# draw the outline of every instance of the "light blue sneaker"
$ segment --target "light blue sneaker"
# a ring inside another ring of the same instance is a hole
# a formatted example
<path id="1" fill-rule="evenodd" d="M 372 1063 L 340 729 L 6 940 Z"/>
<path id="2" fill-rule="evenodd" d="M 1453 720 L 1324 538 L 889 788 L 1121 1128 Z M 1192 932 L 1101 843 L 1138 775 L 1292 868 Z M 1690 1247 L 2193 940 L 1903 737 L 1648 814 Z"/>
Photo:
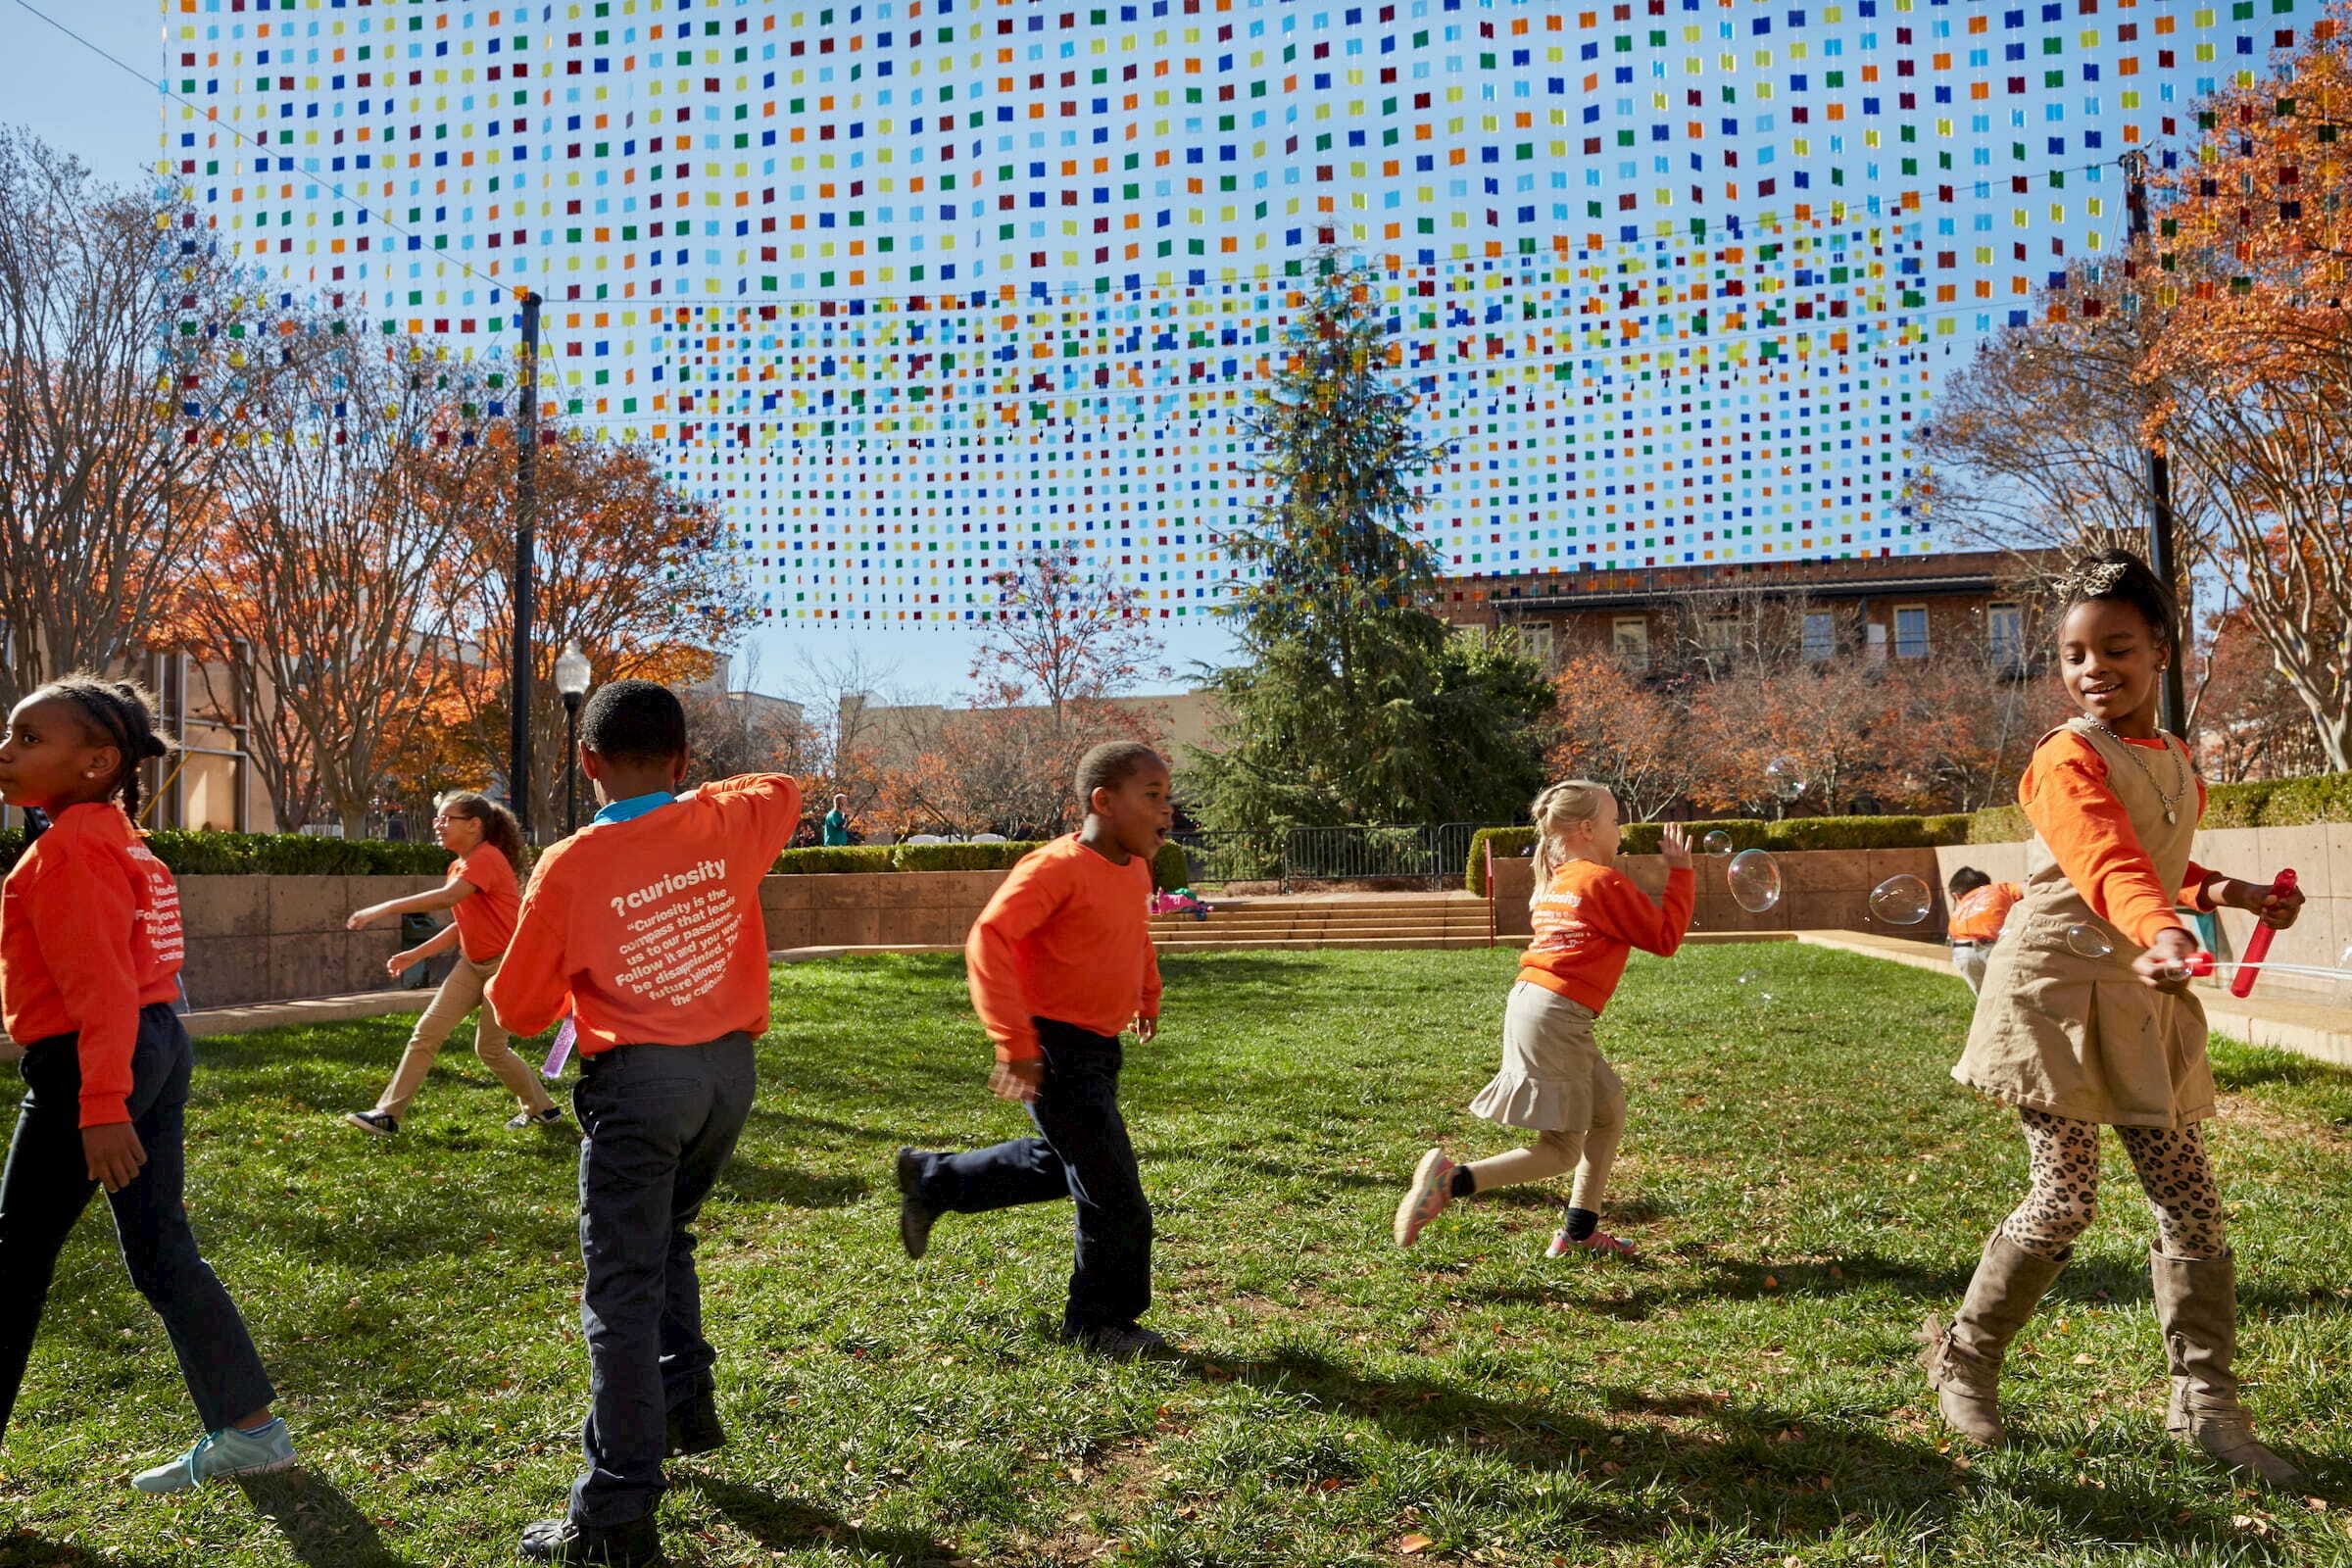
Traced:
<path id="1" fill-rule="evenodd" d="M 295 1450 L 283 1418 L 276 1418 L 251 1433 L 231 1426 L 202 1437 L 184 1455 L 135 1475 L 131 1485 L 148 1494 L 167 1494 L 192 1489 L 209 1480 L 282 1471 L 296 1464 Z"/>

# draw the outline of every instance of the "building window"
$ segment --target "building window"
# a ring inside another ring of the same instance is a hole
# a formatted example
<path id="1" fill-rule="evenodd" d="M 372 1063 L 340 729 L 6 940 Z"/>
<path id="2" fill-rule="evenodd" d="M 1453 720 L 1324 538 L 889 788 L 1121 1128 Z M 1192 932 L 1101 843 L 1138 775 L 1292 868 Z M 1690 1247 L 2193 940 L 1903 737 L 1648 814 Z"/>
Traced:
<path id="1" fill-rule="evenodd" d="M 1820 662 L 1833 658 L 1837 650 L 1837 636 L 1834 613 L 1828 611 L 1809 611 L 1803 616 L 1803 656 L 1807 661 Z"/>
<path id="2" fill-rule="evenodd" d="M 1520 649 L 1547 671 L 1554 667 L 1555 658 L 1553 627 L 1550 621 L 1538 621 L 1518 622 L 1516 629 Z"/>
<path id="3" fill-rule="evenodd" d="M 1930 648 L 1928 609 L 1923 606 L 1897 606 L 1894 612 L 1894 637 L 1896 657 L 1904 659 L 1923 659 L 1929 656 Z"/>
<path id="4" fill-rule="evenodd" d="M 1617 658 L 1636 673 L 1645 673 L 1649 666 L 1649 630 L 1646 618 L 1640 616 L 1622 616 L 1614 621 L 1612 631 L 1612 648 Z"/>
<path id="5" fill-rule="evenodd" d="M 2022 666 L 2025 661 L 2022 607 L 2015 603 L 1996 603 L 1989 606 L 1987 612 L 1987 639 L 1989 656 L 1996 664 L 2011 668 Z"/>
<path id="6" fill-rule="evenodd" d="M 1865 625 L 1867 656 L 1873 660 L 1885 660 L 1887 655 L 1887 627 L 1883 623 L 1872 621 Z"/>

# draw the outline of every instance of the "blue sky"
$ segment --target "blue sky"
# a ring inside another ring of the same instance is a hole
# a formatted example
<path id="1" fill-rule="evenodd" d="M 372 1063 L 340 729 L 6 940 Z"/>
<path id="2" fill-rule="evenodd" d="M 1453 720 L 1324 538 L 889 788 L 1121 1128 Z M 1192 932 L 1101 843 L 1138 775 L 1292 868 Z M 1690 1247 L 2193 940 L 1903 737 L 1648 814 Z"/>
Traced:
<path id="1" fill-rule="evenodd" d="M 0 0 L 0 119 L 67 149 L 106 179 L 134 180 L 158 155 L 162 130 L 158 94 L 151 80 L 133 76 L 59 31 L 15 0 Z M 964 690 L 974 643 L 967 635 L 954 631 L 765 633 L 755 640 L 760 687 L 789 693 L 805 657 L 829 664 L 860 653 L 869 667 L 888 674 L 885 688 L 910 697 L 953 698 Z M 162 19 L 154 0 L 45 0 L 39 10 L 66 23 L 90 43 L 151 76 L 160 62 Z M 1228 641 L 1221 630 L 1187 625 L 1168 628 L 1164 661 L 1181 674 L 1195 662 L 1225 658 Z"/>

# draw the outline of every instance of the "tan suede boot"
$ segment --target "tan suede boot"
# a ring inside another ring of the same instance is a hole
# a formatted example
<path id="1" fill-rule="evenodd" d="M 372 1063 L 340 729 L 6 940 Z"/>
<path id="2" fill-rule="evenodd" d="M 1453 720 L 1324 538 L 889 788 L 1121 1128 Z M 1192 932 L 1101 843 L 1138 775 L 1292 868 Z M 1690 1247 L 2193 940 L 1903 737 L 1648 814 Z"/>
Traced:
<path id="1" fill-rule="evenodd" d="M 1926 1348 L 1921 1358 L 1945 1423 L 1964 1437 L 1992 1447 L 2006 1440 L 1997 1402 L 1997 1380 L 2008 1348 L 2065 1264 L 2024 1250 L 1997 1231 L 1987 1242 L 1959 1310 L 1948 1327 L 1933 1315 L 1925 1322 L 1920 1336 Z"/>
<path id="2" fill-rule="evenodd" d="M 2256 1439 L 2249 1414 L 2238 1401 L 2239 1386 L 2232 1369 L 2236 1313 L 2233 1252 L 2199 1260 L 2175 1258 L 2151 1249 L 2150 1259 L 2155 1308 L 2170 1361 L 2173 1383 L 2166 1427 L 2179 1441 L 2194 1444 L 2229 1470 L 2283 1489 L 2303 1486 L 2306 1478 L 2300 1470 Z"/>

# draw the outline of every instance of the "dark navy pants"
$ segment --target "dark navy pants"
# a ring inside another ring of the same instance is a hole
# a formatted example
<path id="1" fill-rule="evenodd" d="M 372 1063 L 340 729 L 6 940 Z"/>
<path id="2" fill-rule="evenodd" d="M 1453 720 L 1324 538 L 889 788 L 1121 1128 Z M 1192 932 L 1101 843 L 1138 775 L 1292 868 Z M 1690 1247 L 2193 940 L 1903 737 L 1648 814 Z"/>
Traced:
<path id="1" fill-rule="evenodd" d="M 141 1009 L 133 1054 L 133 1087 L 126 1105 L 147 1159 L 134 1180 L 109 1198 L 122 1257 L 134 1284 L 163 1320 L 204 1430 L 214 1432 L 271 1403 L 275 1396 L 244 1320 L 198 1248 L 184 1204 L 184 1114 L 193 1063 L 192 1044 L 170 1005 L 156 1003 Z M 81 1077 L 76 1036 L 68 1034 L 32 1043 L 18 1065 L 27 1089 L 0 1179 L 0 1431 L 4 1431 L 29 1356 L 60 1251 L 99 1184 L 89 1179 L 79 1127 Z"/>
<path id="2" fill-rule="evenodd" d="M 569 1516 L 585 1525 L 611 1529 L 652 1513 L 666 1484 L 662 1472 L 667 1412 L 710 1386 L 714 1353 L 703 1335 L 693 1222 L 734 1150 L 755 1096 L 754 1038 L 740 1032 L 696 1045 L 637 1044 L 583 1057 L 572 1102 L 584 1137 L 580 1153 L 580 1236 L 586 1274 L 581 1319 L 591 1361 L 591 1406 L 581 1434 L 587 1466 L 572 1487 Z"/>
<path id="3" fill-rule="evenodd" d="M 1075 1249 L 1063 1327 L 1072 1334 L 1134 1324 L 1150 1304 L 1152 1217 L 1116 1095 L 1123 1054 L 1120 1041 L 1054 1020 L 1035 1019 L 1046 1063 L 1041 1094 L 1028 1109 L 1039 1134 L 959 1154 L 924 1153 L 918 1190 L 921 1201 L 935 1210 L 973 1213 L 1068 1198 L 1075 1205 Z"/>

